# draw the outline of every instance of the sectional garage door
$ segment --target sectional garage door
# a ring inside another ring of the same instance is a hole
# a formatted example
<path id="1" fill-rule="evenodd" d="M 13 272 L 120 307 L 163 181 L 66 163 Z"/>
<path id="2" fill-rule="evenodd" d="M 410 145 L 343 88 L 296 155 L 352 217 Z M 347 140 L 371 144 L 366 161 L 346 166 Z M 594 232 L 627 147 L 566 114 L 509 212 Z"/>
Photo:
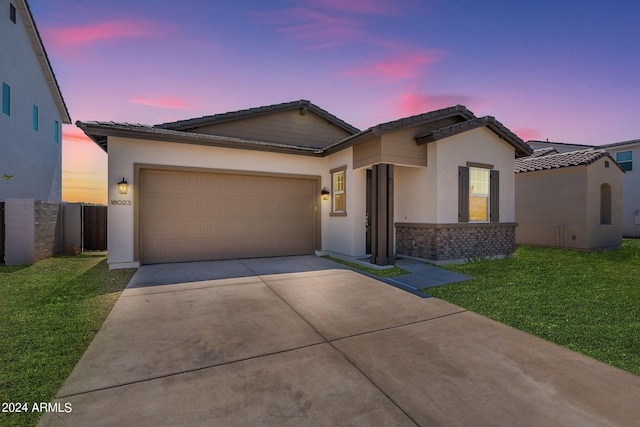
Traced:
<path id="1" fill-rule="evenodd" d="M 316 189 L 316 180 L 306 178 L 175 171 L 141 169 L 140 174 L 139 220 L 140 234 L 140 260 L 144 264 L 157 263 L 309 254 L 314 253 Z"/>

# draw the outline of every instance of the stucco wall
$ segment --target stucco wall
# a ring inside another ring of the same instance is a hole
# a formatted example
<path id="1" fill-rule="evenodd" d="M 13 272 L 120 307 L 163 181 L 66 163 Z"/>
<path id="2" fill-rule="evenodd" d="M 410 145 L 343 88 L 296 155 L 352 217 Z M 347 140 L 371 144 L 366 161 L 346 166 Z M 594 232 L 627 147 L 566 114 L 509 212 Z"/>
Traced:
<path id="1" fill-rule="evenodd" d="M 586 218 L 587 200 L 586 166 L 581 166 L 528 173 L 521 173 L 516 175 L 516 221 L 519 225 L 516 231 L 516 243 L 546 246 L 557 246 L 584 249 L 588 247 L 588 239 Z M 557 230 L 559 226 L 566 227 L 566 242 L 563 234 L 560 242 L 557 243 Z"/>
<path id="2" fill-rule="evenodd" d="M 623 172 L 607 158 L 602 158 L 587 167 L 587 213 L 586 222 L 588 225 L 588 241 L 587 246 L 590 250 L 594 250 L 616 248 L 620 246 L 623 232 L 622 221 L 622 206 Z M 605 183 L 611 185 L 611 225 L 603 225 L 599 223 L 601 219 L 600 215 L 601 185 Z"/>
<path id="3" fill-rule="evenodd" d="M 467 162 L 473 162 L 493 165 L 494 170 L 500 171 L 500 199 L 499 212 L 500 222 L 513 222 L 515 218 L 514 205 L 515 194 L 514 169 L 515 148 L 497 136 L 489 130 L 483 127 L 437 141 L 437 176 L 438 198 L 437 223 L 454 223 L 458 221 L 458 166 L 466 166 Z M 433 160 L 429 160 L 429 166 L 433 164 Z M 429 152 L 429 159 L 434 159 Z"/>
<path id="4" fill-rule="evenodd" d="M 61 143 L 54 143 L 54 121 L 57 120 L 62 126 L 62 120 L 45 79 L 45 77 L 19 13 L 15 24 L 9 20 L 9 8 L 7 2 L 3 2 L 0 11 L 0 49 L 3 58 L 11 58 L 0 62 L 0 86 L 3 82 L 11 86 L 11 116 L 0 112 L 0 152 L 0 175 L 5 174 L 14 175 L 14 179 L 8 181 L 0 180 L 0 201 L 9 198 L 31 198 L 51 202 L 59 202 L 61 198 Z M 34 132 L 32 124 L 32 110 L 35 103 L 39 109 L 39 130 Z"/>
<path id="5" fill-rule="evenodd" d="M 580 250 L 594 250 L 618 247 L 621 242 L 622 229 L 621 224 L 622 190 L 622 173 L 611 161 L 607 169 L 604 164 L 609 158 L 602 158 L 588 166 L 577 166 L 536 172 L 520 173 L 516 175 L 516 220 L 519 224 L 516 233 L 516 240 L 518 244 L 565 247 Z M 612 186 L 612 226 L 600 225 L 600 187 L 604 182 Z M 566 226 L 566 236 L 562 232 L 558 241 L 557 226 Z"/>

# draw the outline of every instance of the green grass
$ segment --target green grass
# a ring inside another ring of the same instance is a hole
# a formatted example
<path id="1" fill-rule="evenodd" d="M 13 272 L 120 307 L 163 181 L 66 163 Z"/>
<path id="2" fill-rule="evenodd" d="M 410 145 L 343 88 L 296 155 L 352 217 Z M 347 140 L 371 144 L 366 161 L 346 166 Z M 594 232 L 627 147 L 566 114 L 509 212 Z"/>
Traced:
<path id="1" fill-rule="evenodd" d="M 481 261 L 446 267 L 454 271 L 473 276 L 473 280 L 423 290 L 424 292 L 599 360 L 640 376 L 640 240 L 624 240 L 621 250 L 591 253 L 549 248 L 519 247 L 513 258 Z"/>
<path id="2" fill-rule="evenodd" d="M 92 340 L 135 270 L 108 270 L 105 254 L 85 254 L 80 256 L 50 258 L 29 266 L 0 266 L 0 402 L 26 402 L 30 404 L 41 402 L 50 402 Z M 14 414 L 1 413 L 0 425 L 15 426 L 35 425 L 40 417 L 40 413 Z"/>
<path id="3" fill-rule="evenodd" d="M 387 268 L 383 269 L 377 269 L 365 266 L 347 261 L 329 256 L 323 256 L 327 259 L 354 268 L 358 270 L 363 271 L 376 276 L 384 278 L 388 278 L 406 274 L 408 274 L 408 271 L 398 267 Z"/>

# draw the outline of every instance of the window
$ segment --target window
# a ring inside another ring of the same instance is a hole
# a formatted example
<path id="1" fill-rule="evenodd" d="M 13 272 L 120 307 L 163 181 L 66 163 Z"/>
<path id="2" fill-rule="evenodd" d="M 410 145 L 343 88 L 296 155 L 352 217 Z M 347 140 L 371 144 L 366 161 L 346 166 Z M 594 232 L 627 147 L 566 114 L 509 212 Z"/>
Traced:
<path id="1" fill-rule="evenodd" d="M 11 97 L 10 90 L 10 86 L 3 82 L 2 87 L 2 112 L 10 117 L 11 113 L 11 103 L 10 101 Z"/>
<path id="2" fill-rule="evenodd" d="M 612 218 L 611 195 L 611 186 L 605 183 L 601 185 L 600 190 L 600 223 L 604 225 L 612 225 Z"/>
<path id="3" fill-rule="evenodd" d="M 34 104 L 32 110 L 32 127 L 35 132 L 39 131 L 39 110 L 38 106 Z"/>
<path id="4" fill-rule="evenodd" d="M 14 5 L 10 3 L 10 18 L 11 20 L 15 25 L 16 21 L 16 9 Z"/>
<path id="5" fill-rule="evenodd" d="M 489 221 L 489 169 L 469 168 L 469 221 Z"/>
<path id="6" fill-rule="evenodd" d="M 346 215 L 346 166 L 331 171 L 332 181 L 332 208 L 331 215 Z"/>
<path id="7" fill-rule="evenodd" d="M 491 169 L 494 166 L 488 165 L 481 167 L 475 167 L 469 165 L 480 165 L 480 164 L 468 162 L 468 166 L 460 166 L 458 174 L 458 222 L 499 222 L 499 171 Z"/>
<path id="8" fill-rule="evenodd" d="M 60 143 L 61 139 L 61 131 L 60 124 L 57 120 L 55 121 L 54 122 L 54 142 L 56 143 Z"/>
<path id="9" fill-rule="evenodd" d="M 631 171 L 633 170 L 632 163 L 633 165 L 632 159 L 633 161 L 632 151 L 624 151 L 620 152 L 616 152 L 616 160 L 624 171 Z"/>

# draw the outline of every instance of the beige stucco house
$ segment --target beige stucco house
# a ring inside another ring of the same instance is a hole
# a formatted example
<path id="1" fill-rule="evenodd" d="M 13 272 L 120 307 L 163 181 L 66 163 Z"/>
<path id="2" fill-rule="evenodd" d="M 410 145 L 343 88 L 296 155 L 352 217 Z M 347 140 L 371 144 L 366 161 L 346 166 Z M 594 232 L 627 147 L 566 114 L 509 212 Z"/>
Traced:
<path id="1" fill-rule="evenodd" d="M 515 164 L 516 180 L 516 220 L 519 225 L 516 234 L 516 240 L 518 244 L 559 247 L 588 251 L 602 250 L 618 248 L 622 241 L 622 195 L 624 171 L 606 150 L 585 149 L 559 153 L 553 146 L 536 150 L 532 156 L 516 159 Z"/>
<path id="2" fill-rule="evenodd" d="M 79 127 L 109 154 L 109 264 L 112 269 L 152 263 L 323 253 L 370 257 L 371 262 L 381 265 L 393 264 L 396 253 L 437 261 L 449 261 L 477 255 L 498 256 L 512 253 L 515 247 L 514 158 L 531 154 L 531 148 L 492 117 L 478 118 L 461 105 L 376 125 L 362 132 L 308 101 L 302 100 L 151 126 L 137 124 L 105 122 L 76 122 Z M 120 192 L 118 184 L 125 181 L 127 189 Z"/>
<path id="3" fill-rule="evenodd" d="M 622 219 L 621 225 L 623 236 L 636 238 L 640 237 L 640 168 L 633 165 L 639 157 L 640 159 L 640 139 L 612 143 L 596 146 L 545 141 L 528 141 L 529 145 L 534 149 L 554 147 L 558 152 L 564 152 L 587 149 L 603 149 L 607 150 L 625 172 L 623 179 L 622 208 Z"/>

